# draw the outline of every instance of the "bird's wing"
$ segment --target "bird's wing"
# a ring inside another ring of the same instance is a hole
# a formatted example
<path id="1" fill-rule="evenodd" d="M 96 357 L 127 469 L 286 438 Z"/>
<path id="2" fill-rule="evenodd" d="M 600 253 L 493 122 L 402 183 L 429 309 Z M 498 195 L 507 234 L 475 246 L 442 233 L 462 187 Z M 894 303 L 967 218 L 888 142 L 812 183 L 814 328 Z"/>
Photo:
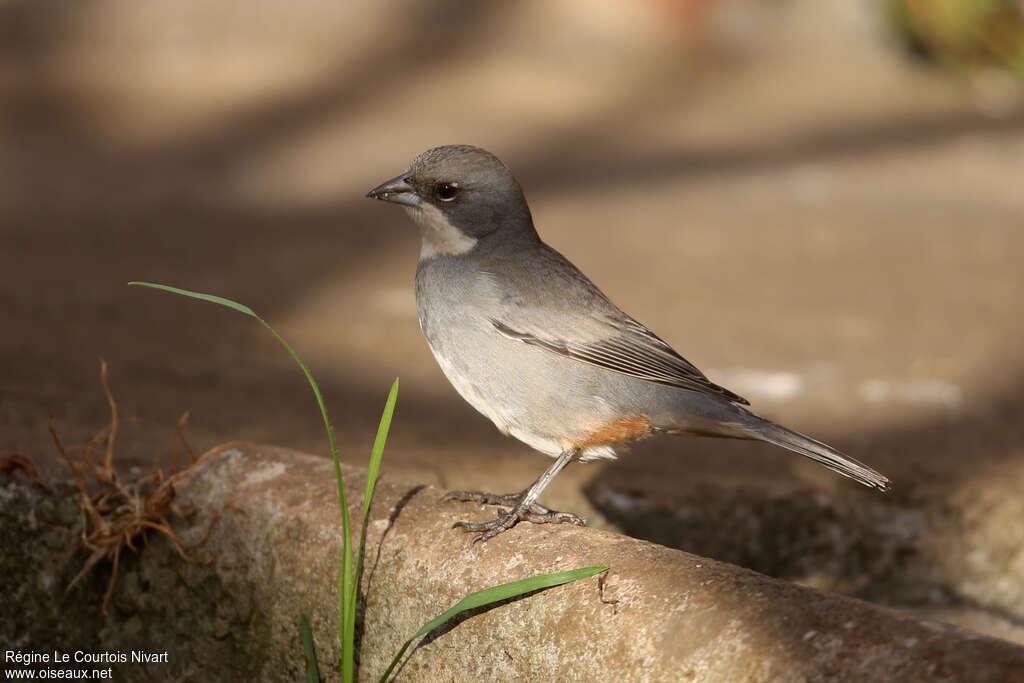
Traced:
<path id="1" fill-rule="evenodd" d="M 588 342 L 573 341 L 540 332 L 514 328 L 499 320 L 491 319 L 493 326 L 504 336 L 583 362 L 647 381 L 718 396 L 732 402 L 749 405 L 746 399 L 712 382 L 695 367 L 655 335 L 641 325 L 637 324 L 640 329 L 622 329 L 619 334 L 600 340 Z"/>
<path id="2" fill-rule="evenodd" d="M 569 358 L 647 381 L 717 396 L 729 401 L 749 405 L 746 399 L 710 381 L 705 375 L 646 327 L 621 311 L 594 285 L 560 254 L 551 250 L 546 259 L 561 261 L 548 270 L 548 277 L 534 278 L 531 284 L 534 295 L 526 299 L 507 293 L 503 298 L 502 314 L 489 320 L 495 329 L 504 336 Z M 537 300 L 538 286 L 547 292 L 541 295 L 545 305 L 529 305 Z"/>

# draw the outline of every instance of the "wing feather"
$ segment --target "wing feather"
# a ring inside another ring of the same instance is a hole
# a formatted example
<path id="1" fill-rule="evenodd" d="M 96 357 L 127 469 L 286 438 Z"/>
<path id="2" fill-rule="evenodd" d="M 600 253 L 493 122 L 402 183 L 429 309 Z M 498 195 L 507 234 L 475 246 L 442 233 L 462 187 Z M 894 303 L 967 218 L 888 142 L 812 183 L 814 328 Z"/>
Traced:
<path id="1" fill-rule="evenodd" d="M 533 252 L 516 254 L 514 259 L 503 258 L 492 265 L 484 265 L 480 271 L 486 278 L 480 291 L 496 291 L 495 302 L 501 313 L 489 320 L 503 336 L 582 362 L 647 381 L 703 393 L 746 405 L 746 399 L 714 383 L 649 329 L 619 309 L 582 273 L 558 252 L 541 242 Z"/>
<path id="2" fill-rule="evenodd" d="M 701 372 L 645 327 L 630 318 L 627 323 L 618 327 L 617 334 L 597 341 L 581 342 L 555 338 L 536 331 L 517 330 L 498 320 L 490 319 L 497 331 L 509 338 L 542 348 L 569 358 L 647 381 L 717 396 L 732 402 L 749 405 L 746 399 L 712 382 Z"/>

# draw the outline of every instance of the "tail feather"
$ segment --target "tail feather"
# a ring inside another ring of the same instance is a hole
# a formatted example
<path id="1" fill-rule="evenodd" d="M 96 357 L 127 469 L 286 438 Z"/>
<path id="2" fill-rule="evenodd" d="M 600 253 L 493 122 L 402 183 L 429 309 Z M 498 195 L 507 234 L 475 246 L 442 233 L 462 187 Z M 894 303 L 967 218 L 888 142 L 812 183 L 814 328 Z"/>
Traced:
<path id="1" fill-rule="evenodd" d="M 824 443 L 761 418 L 757 418 L 757 423 L 744 425 L 751 437 L 774 444 L 798 453 L 864 485 L 886 491 L 890 489 L 889 479 L 872 468 L 844 454 Z"/>

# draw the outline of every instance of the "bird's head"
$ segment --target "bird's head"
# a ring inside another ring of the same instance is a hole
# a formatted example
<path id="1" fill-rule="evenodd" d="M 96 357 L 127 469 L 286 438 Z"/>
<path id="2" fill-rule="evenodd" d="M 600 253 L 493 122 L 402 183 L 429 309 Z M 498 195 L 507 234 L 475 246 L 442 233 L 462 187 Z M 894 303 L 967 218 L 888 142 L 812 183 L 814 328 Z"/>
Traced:
<path id="1" fill-rule="evenodd" d="M 480 148 L 466 145 L 449 145 L 431 149 L 418 156 L 405 172 L 370 190 L 368 197 L 401 204 L 421 229 L 423 241 L 421 259 L 439 255 L 458 255 L 470 252 L 483 241 L 507 244 L 535 243 L 538 239 L 532 223 L 532 219 L 520 186 L 506 166 L 495 156 Z"/>

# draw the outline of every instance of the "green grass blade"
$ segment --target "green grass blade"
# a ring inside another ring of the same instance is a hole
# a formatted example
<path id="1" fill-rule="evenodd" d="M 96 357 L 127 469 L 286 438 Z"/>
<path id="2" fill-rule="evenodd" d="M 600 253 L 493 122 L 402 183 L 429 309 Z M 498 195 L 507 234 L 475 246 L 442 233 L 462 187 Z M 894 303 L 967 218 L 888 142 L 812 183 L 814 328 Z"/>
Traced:
<path id="1" fill-rule="evenodd" d="M 201 293 L 160 284 L 137 281 L 133 281 L 128 283 L 130 285 L 142 286 L 165 291 L 221 305 L 227 307 L 255 318 L 260 318 L 252 309 L 244 305 L 229 299 L 213 295 Z"/>
<path id="2" fill-rule="evenodd" d="M 355 636 L 354 621 L 350 623 L 347 617 L 349 611 L 355 609 L 354 605 L 350 606 L 351 588 L 353 582 L 352 569 L 352 552 L 347 510 L 347 502 L 341 504 L 345 508 L 343 528 L 343 558 L 339 576 L 339 635 L 341 650 L 341 659 L 342 679 L 343 683 L 351 683 L 354 679 L 354 642 Z"/>
<path id="3" fill-rule="evenodd" d="M 365 528 L 376 483 L 378 476 L 383 453 L 393 417 L 399 388 L 399 379 L 396 377 L 390 390 L 381 418 L 372 451 L 368 467 L 368 473 L 363 503 L 363 524 Z"/>
<path id="4" fill-rule="evenodd" d="M 400 381 L 396 378 L 390 390 L 381 418 L 368 466 L 363 504 L 359 543 L 350 590 L 345 607 L 346 631 L 351 630 L 354 637 L 356 609 L 364 556 L 368 517 L 383 454 L 393 417 Z"/>
<path id="5" fill-rule="evenodd" d="M 488 588 L 468 595 L 446 611 L 425 624 L 410 638 L 406 641 L 380 679 L 381 683 L 386 681 L 413 641 L 435 629 L 464 612 L 539 590 L 556 586 L 593 576 L 606 571 L 608 567 L 594 566 L 584 568 L 536 576 Z"/>
<path id="6" fill-rule="evenodd" d="M 143 286 L 221 305 L 254 318 L 274 336 L 300 367 L 312 389 L 322 416 L 328 438 L 335 470 L 339 500 L 342 515 L 343 559 L 339 575 L 338 619 L 339 623 L 339 636 L 342 654 L 342 674 L 344 683 L 351 683 L 354 673 L 354 621 L 351 629 L 346 628 L 348 622 L 345 616 L 352 607 L 347 603 L 352 592 L 353 572 L 351 526 L 337 446 L 319 387 L 308 368 L 295 351 L 277 331 L 247 306 L 226 298 L 165 285 L 133 280 L 130 285 Z"/>
<path id="7" fill-rule="evenodd" d="M 384 450 L 390 429 L 396 404 L 399 387 L 399 379 L 396 377 L 390 390 L 381 418 L 369 461 L 363 503 L 360 547 L 356 569 L 358 575 L 364 553 L 364 546 L 369 513 L 374 494 Z"/>
<path id="8" fill-rule="evenodd" d="M 132 281 L 127 284 L 152 288 L 221 305 L 250 316 L 259 321 L 279 342 L 291 356 L 303 372 L 313 391 L 324 422 L 332 454 L 335 462 L 339 488 L 339 496 L 344 500 L 344 489 L 342 485 L 342 478 L 335 440 L 319 387 L 308 368 L 295 351 L 273 327 L 247 306 L 226 298 L 178 288 L 166 285 L 136 281 Z M 343 510 L 347 510 L 347 506 L 343 506 Z"/>
<path id="9" fill-rule="evenodd" d="M 310 625 L 306 614 L 300 614 L 300 630 L 301 638 L 306 658 L 306 683 L 320 683 L 320 678 L 317 659 Z"/>

